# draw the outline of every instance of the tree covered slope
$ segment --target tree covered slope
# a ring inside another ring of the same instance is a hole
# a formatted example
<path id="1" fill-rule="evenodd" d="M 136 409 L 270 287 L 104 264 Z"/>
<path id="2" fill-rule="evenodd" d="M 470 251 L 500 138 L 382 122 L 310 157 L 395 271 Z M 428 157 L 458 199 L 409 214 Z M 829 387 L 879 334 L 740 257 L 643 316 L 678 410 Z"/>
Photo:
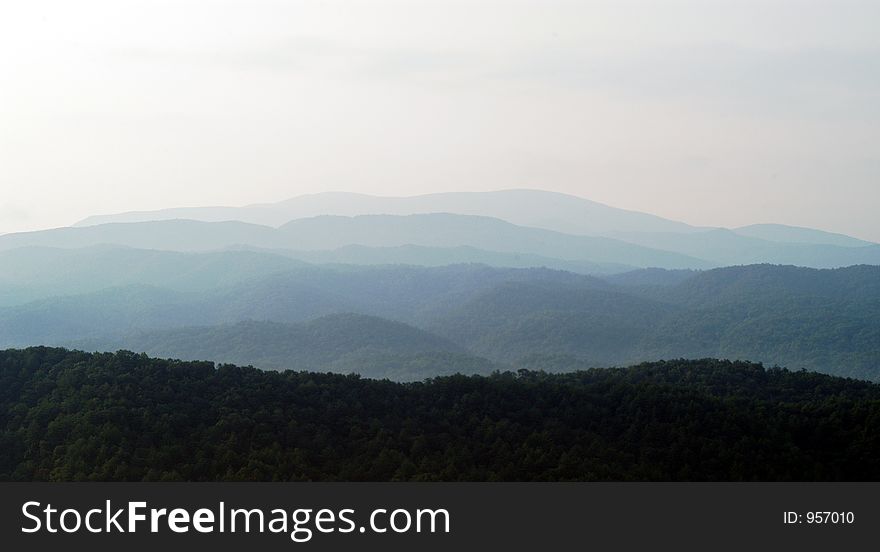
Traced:
<path id="1" fill-rule="evenodd" d="M 181 291 L 164 287 L 137 285 L 105 289 L 94 293 L 50 298 L 0 309 L 0 347 L 60 345 L 102 350 L 125 348 L 178 358 L 235 362 L 276 369 L 353 370 L 366 375 L 400 374 L 409 380 L 449 373 L 440 362 L 424 362 L 436 353 L 465 354 L 455 364 L 472 366 L 465 372 L 482 372 L 493 363 L 513 365 L 530 356 L 553 356 L 555 370 L 626 364 L 669 358 L 730 358 L 872 380 L 880 380 L 880 267 L 858 266 L 828 271 L 762 264 L 697 272 L 648 271 L 606 280 L 566 272 L 543 269 L 500 269 L 476 264 L 441 267 L 304 267 L 198 291 Z M 422 336 L 401 351 L 401 323 L 410 327 L 402 334 Z M 373 317 L 374 323 L 359 323 L 351 314 Z M 307 327 L 324 329 L 320 340 L 308 333 Z M 386 373 L 380 363 L 392 360 L 397 367 Z M 570 368 L 559 363 L 562 357 L 572 359 Z M 407 355 L 419 357 L 411 370 Z M 322 324 L 314 320 L 329 316 Z"/>
<path id="2" fill-rule="evenodd" d="M 114 350 L 123 349 L 148 352 L 152 355 L 193 360 L 211 359 L 218 362 L 251 365 L 264 369 L 277 370 L 285 369 L 344 372 L 353 371 L 368 377 L 402 380 L 420 380 L 427 374 L 436 375 L 458 373 L 490 372 L 495 366 L 489 361 L 472 357 L 459 345 L 411 326 L 377 317 L 347 313 L 325 316 L 305 323 L 291 324 L 263 321 L 246 321 L 228 325 L 186 328 L 137 333 L 117 338 L 86 340 L 75 344 L 79 348 L 90 350 Z"/>
<path id="3" fill-rule="evenodd" d="M 161 360 L 131 353 L 91 354 L 43 347 L 0 351 L 0 480 L 91 480 L 114 481 L 167 480 L 649 480 L 776 481 L 875 480 L 880 478 L 880 386 L 817 374 L 764 368 L 756 364 L 709 360 L 661 362 L 622 369 L 593 370 L 559 375 L 528 371 L 480 376 L 447 376 L 420 383 L 404 384 L 339 375 L 302 372 L 271 372 L 206 363 Z"/>

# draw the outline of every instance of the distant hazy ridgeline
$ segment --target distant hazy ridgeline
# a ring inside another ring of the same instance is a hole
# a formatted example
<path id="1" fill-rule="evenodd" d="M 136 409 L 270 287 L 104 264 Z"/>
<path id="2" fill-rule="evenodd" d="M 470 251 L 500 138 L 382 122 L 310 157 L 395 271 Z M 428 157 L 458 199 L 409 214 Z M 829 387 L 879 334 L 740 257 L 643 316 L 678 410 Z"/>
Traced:
<path id="1" fill-rule="evenodd" d="M 506 269 L 472 265 L 441 267 L 299 267 L 287 272 L 273 272 L 237 283 L 186 291 L 135 284 L 83 294 L 51 297 L 0 309 L 0 346 L 22 346 L 39 343 L 105 350 L 124 348 L 166 356 L 236 362 L 269 368 L 334 369 L 342 365 L 362 373 L 383 374 L 378 357 L 453 352 L 472 356 L 474 371 L 483 371 L 493 363 L 515 363 L 533 355 L 565 356 L 571 366 L 621 365 L 650 359 L 712 356 L 747 359 L 870 379 L 880 377 L 880 267 L 859 266 L 835 271 L 761 265 L 688 273 L 648 271 L 603 279 L 544 269 Z M 385 321 L 365 317 L 322 318 L 347 312 L 381 318 Z M 304 339 L 319 326 L 324 334 Z M 568 369 L 556 359 L 553 370 Z"/>
<path id="2" fill-rule="evenodd" d="M 651 215 L 620 210 L 571 196 L 527 190 L 501 192 L 438 194 L 408 198 L 386 198 L 348 194 L 317 194 L 275 204 L 235 208 L 184 209 L 95 217 L 74 227 L 0 236 L 0 347 L 60 345 L 97 350 L 131 349 L 161 356 L 250 364 L 261 368 L 356 372 L 372 377 L 411 380 L 458 372 L 479 373 L 518 367 L 559 371 L 681 357 L 742 359 L 875 380 L 880 378 L 880 246 L 840 234 L 769 224 L 730 229 L 693 227 Z"/>
<path id="3" fill-rule="evenodd" d="M 326 215 L 350 217 L 361 215 L 404 215 L 442 213 L 483 216 L 505 220 L 517 225 L 541 228 L 566 233 L 590 235 L 602 234 L 612 229 L 620 231 L 687 232 L 697 230 L 686 224 L 643 213 L 619 209 L 570 195 L 536 190 L 507 190 L 492 192 L 439 193 L 407 197 L 382 197 L 363 194 L 331 192 L 301 196 L 273 204 L 259 204 L 239 208 L 217 207 L 171 209 L 90 217 L 76 226 L 88 226 L 113 222 L 138 222 L 177 219 L 208 221 L 236 220 L 255 224 L 278 227 L 292 220 Z"/>
<path id="4" fill-rule="evenodd" d="M 404 198 L 393 198 L 333 193 L 304 196 L 278 203 L 237 208 L 194 208 L 93 217 L 72 228 L 0 236 L 0 250 L 23 246 L 80 247 L 110 243 L 140 248 L 197 251 L 245 246 L 303 252 L 326 251 L 323 255 L 306 254 L 314 258 L 332 259 L 331 251 L 354 245 L 381 249 L 414 246 L 436 248 L 433 265 L 445 255 L 450 262 L 467 261 L 453 249 L 467 247 L 485 251 L 487 262 L 504 266 L 548 266 L 592 272 L 624 271 L 629 268 L 703 268 L 739 264 L 769 263 L 828 268 L 865 264 L 880 264 L 880 245 L 842 235 L 810 229 L 770 224 L 754 225 L 737 229 L 699 228 L 647 214 L 617 209 L 573 196 L 532 190 L 513 190 L 497 192 L 434 194 Z M 376 252 L 376 259 L 363 249 L 355 256 L 337 255 L 338 262 L 377 264 L 381 259 L 418 264 L 418 259 L 404 254 L 389 257 L 387 250 Z M 508 257 L 514 253 L 531 259 Z"/>

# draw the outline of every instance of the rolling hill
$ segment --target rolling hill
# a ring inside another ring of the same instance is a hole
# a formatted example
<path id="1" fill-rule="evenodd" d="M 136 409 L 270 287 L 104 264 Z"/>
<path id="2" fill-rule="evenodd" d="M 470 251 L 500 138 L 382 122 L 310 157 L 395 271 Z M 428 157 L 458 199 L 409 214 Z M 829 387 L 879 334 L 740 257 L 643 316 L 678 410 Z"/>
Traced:
<path id="1" fill-rule="evenodd" d="M 738 232 L 724 229 L 715 229 L 688 233 L 613 233 L 616 238 L 646 247 L 671 251 L 703 259 L 717 266 L 723 266 L 766 263 L 794 265 L 815 268 L 838 268 L 861 264 L 880 265 L 880 245 L 872 244 L 858 246 L 850 245 L 834 245 L 823 243 L 783 243 L 739 234 Z"/>
<path id="2" fill-rule="evenodd" d="M 444 354 L 464 354 L 462 366 L 471 366 L 470 355 L 509 365 L 535 356 L 553 357 L 546 369 L 563 370 L 586 366 L 618 365 L 660 358 L 731 357 L 874 380 L 880 376 L 880 267 L 866 266 L 827 270 L 767 265 L 732 267 L 692 273 L 651 270 L 629 275 L 623 284 L 565 272 L 542 269 L 499 269 L 476 264 L 441 267 L 305 267 L 203 291 L 185 292 L 145 286 L 113 288 L 89 294 L 51 298 L 0 309 L 0 346 L 59 345 L 89 342 L 111 348 L 136 346 L 161 354 L 226 359 L 230 343 L 260 342 L 261 348 L 246 349 L 229 360 L 258 364 L 271 356 L 279 367 L 286 350 L 285 325 L 306 323 L 325 316 L 352 313 L 408 324 L 451 342 L 457 348 L 439 347 Z M 438 347 L 424 347 L 401 351 L 394 346 L 394 338 L 371 334 L 367 323 L 359 323 L 337 335 L 341 343 L 360 331 L 376 352 L 365 364 L 373 374 L 381 372 L 379 357 L 402 366 L 401 373 L 410 373 L 403 356 L 422 355 L 423 377 L 445 372 L 439 362 L 427 362 Z M 323 357 L 323 368 L 361 372 L 356 357 Z M 261 327 L 268 334 L 266 340 L 257 340 Z"/>
<path id="3" fill-rule="evenodd" d="M 490 372 L 493 366 L 490 362 L 470 357 L 461 346 L 408 325 L 372 316 L 345 313 L 325 316 L 303 323 L 295 324 L 272 322 L 245 321 L 227 325 L 206 327 L 191 327 L 130 334 L 120 338 L 73 342 L 71 346 L 88 350 L 112 350 L 125 349 L 145 352 L 155 356 L 251 365 L 264 369 L 281 370 L 288 369 L 318 371 L 353 372 L 368 377 L 402 380 L 421 380 L 427 372 L 436 375 L 457 373 Z"/>
<path id="4" fill-rule="evenodd" d="M 777 224 L 756 224 L 732 229 L 735 233 L 744 236 L 782 243 L 794 243 L 824 245 L 832 245 L 844 247 L 862 247 L 876 244 L 837 233 L 827 232 L 815 229 Z"/>
<path id="5" fill-rule="evenodd" d="M 608 273 L 629 267 L 698 268 L 760 263 L 787 264 L 817 268 L 836 268 L 860 264 L 880 264 L 880 245 L 840 234 L 775 224 L 760 224 L 733 229 L 699 228 L 649 215 L 616 209 L 570 195 L 532 190 L 507 190 L 498 192 L 437 194 L 392 198 L 340 193 L 329 193 L 303 196 L 282 202 L 241 208 L 181 209 L 90 218 L 74 228 L 19 235 L 0 236 L 0 248 L 28 245 L 75 247 L 105 243 L 182 251 L 205 250 L 244 245 L 256 248 L 298 250 L 303 259 L 316 250 L 326 250 L 324 256 L 332 259 L 332 251 L 355 246 L 370 248 L 335 254 L 345 262 L 380 264 L 382 258 L 419 258 L 411 252 L 393 251 L 397 248 L 412 246 L 434 249 L 431 265 L 443 258 L 467 257 L 460 247 L 486 251 L 487 263 L 508 266 L 536 265 Z M 575 260 L 582 268 L 564 266 Z M 196 220 L 175 220 L 185 216 Z M 503 258 L 512 254 L 521 258 Z"/>
<path id="6" fill-rule="evenodd" d="M 395 247 L 409 244 L 430 247 L 454 247 L 464 245 L 491 251 L 538 255 L 571 261 L 588 261 L 596 263 L 615 263 L 632 266 L 668 268 L 705 268 L 711 265 L 698 259 L 639 246 L 604 237 L 578 236 L 540 229 L 517 226 L 496 218 L 435 213 L 431 214 L 402 216 L 368 215 L 349 217 L 324 216 L 294 220 L 280 227 L 278 231 L 289 237 L 291 247 L 297 249 L 334 249 L 354 243 L 372 247 Z"/>
<path id="7" fill-rule="evenodd" d="M 875 384 L 815 374 L 764 368 L 755 364 L 706 359 L 645 364 L 626 369 L 594 370 L 558 375 L 526 370 L 482 376 L 448 376 L 417 383 L 378 381 L 355 376 L 286 371 L 282 373 L 207 363 L 156 359 L 129 352 L 94 354 L 41 347 L 0 352 L 0 412 L 9 413 L 0 427 L 0 481 L 461 481 L 562 481 L 566 480 L 637 481 L 862 481 L 880 478 L 880 444 L 875 423 L 880 413 L 880 388 Z"/>
<path id="8" fill-rule="evenodd" d="M 431 331 L 466 345 L 471 352 L 500 362 L 512 362 L 531 355 L 563 355 L 575 360 L 570 367 L 617 365 L 659 358 L 699 358 L 710 356 L 757 361 L 874 380 L 880 378 L 880 267 L 863 266 L 833 270 L 821 270 L 763 265 L 717 269 L 696 274 L 675 284 L 628 286 L 610 290 L 586 290 L 575 287 L 534 285 L 500 286 L 483 293 L 427 326 Z"/>
<path id="9" fill-rule="evenodd" d="M 290 257 L 259 251 L 225 251 L 194 253 L 138 249 L 115 246 L 93 246 L 77 249 L 26 247 L 0 251 L 0 306 L 19 304 L 48 297 L 90 293 L 113 287 L 136 285 L 160 287 L 178 291 L 200 291 L 234 284 L 279 272 L 289 272 L 309 265 Z"/>
<path id="10" fill-rule="evenodd" d="M 246 246 L 265 249 L 305 250 L 309 251 L 333 249 L 354 245 L 373 247 L 397 247 L 409 245 L 445 248 L 467 246 L 491 251 L 543 256 L 569 261 L 625 265 L 639 267 L 682 268 L 707 268 L 711 263 L 679 254 L 656 250 L 609 238 L 570 235 L 551 231 L 514 225 L 501 220 L 484 217 L 444 214 L 426 214 L 406 216 L 375 215 L 354 217 L 338 217 L 324 216 L 291 221 L 278 229 L 239 222 L 204 222 L 176 220 L 135 223 L 118 223 L 13 234 L 0 236 L 0 250 L 36 246 L 62 248 L 78 248 L 109 244 L 136 248 L 191 252 Z"/>
<path id="11" fill-rule="evenodd" d="M 232 324 L 246 320 L 271 321 L 287 323 L 303 322 L 326 315 L 350 312 L 375 315 L 411 323 L 431 319 L 480 292 L 506 281 L 541 281 L 603 287 L 609 284 L 592 277 L 544 269 L 513 269 L 493 268 L 482 265 L 456 265 L 436 268 L 408 267 L 347 267 L 336 269 L 308 266 L 247 280 L 237 284 L 192 291 L 178 291 L 150 285 L 132 284 L 108 288 L 89 293 L 52 297 L 0 308 L 0 346 L 17 346 L 36 343 L 57 344 L 79 339 L 106 336 L 120 337 L 134 331 Z"/>
<path id="12" fill-rule="evenodd" d="M 118 223 L 81 227 L 67 227 L 47 230 L 0 235 L 0 251 L 24 247 L 81 248 L 103 245 L 113 245 L 135 248 L 185 252 L 217 250 L 240 244 L 269 248 L 286 246 L 274 228 L 235 221 L 207 223 L 190 220 L 168 220 L 132 224 Z"/>
<path id="13" fill-rule="evenodd" d="M 292 250 L 275 250 L 271 252 L 315 264 L 345 264 L 366 266 L 401 265 L 439 267 L 457 264 L 482 264 L 495 267 L 524 268 L 541 267 L 584 274 L 616 274 L 637 270 L 633 266 L 615 263 L 598 263 L 589 261 L 567 260 L 553 258 L 540 255 L 511 252 L 490 251 L 469 246 L 433 247 L 410 245 L 387 247 L 370 247 L 359 245 L 348 245 L 337 249 L 312 251 Z"/>

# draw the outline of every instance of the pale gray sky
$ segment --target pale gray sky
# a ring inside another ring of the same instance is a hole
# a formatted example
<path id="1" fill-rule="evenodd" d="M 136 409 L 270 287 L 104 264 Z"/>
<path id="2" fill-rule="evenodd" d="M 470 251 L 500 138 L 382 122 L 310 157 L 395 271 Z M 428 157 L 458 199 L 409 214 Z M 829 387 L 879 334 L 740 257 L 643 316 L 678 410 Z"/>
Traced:
<path id="1" fill-rule="evenodd" d="M 317 191 L 340 190 L 390 195 L 528 187 L 567 192 L 620 207 L 646 211 L 695 224 L 735 226 L 763 221 L 810 226 L 880 241 L 880 2 L 844 0 L 605 0 L 601 1 L 521 0 L 202 0 L 32 0 L 0 3 L 0 232 L 66 225 L 92 214 L 178 206 L 266 202 Z"/>

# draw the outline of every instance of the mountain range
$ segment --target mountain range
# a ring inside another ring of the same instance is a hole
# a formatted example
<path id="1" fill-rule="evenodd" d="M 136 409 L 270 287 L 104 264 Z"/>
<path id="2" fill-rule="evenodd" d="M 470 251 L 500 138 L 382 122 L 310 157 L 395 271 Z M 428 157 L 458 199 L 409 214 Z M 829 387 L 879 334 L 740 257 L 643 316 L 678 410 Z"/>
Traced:
<path id="1" fill-rule="evenodd" d="M 744 359 L 873 380 L 880 377 L 880 267 L 864 265 L 831 270 L 759 265 L 690 272 L 651 270 L 600 278 L 546 269 L 510 269 L 473 264 L 441 267 L 300 267 L 230 284 L 213 282 L 196 292 L 139 284 L 112 287 L 88 293 L 45 298 L 0 308 L 0 347 L 19 347 L 37 343 L 98 350 L 130 349 L 169 357 L 250 364 L 263 368 L 350 371 L 381 377 L 416 379 L 446 373 L 453 358 L 459 371 L 479 373 L 524 363 L 550 371 L 627 364 L 653 359 L 718 357 Z"/>
<path id="2" fill-rule="evenodd" d="M 278 227 L 292 220 L 328 215 L 349 217 L 374 214 L 403 215 L 445 213 L 482 216 L 501 219 L 517 225 L 541 228 L 566 233 L 589 235 L 600 235 L 610 230 L 684 232 L 698 230 L 688 225 L 644 213 L 619 209 L 571 195 L 537 190 L 504 190 L 491 192 L 467 192 L 439 193 L 405 197 L 384 197 L 362 194 L 333 192 L 305 195 L 276 203 L 258 204 L 238 208 L 228 207 L 180 208 L 89 217 L 75 226 L 89 226 L 114 222 L 139 222 L 178 219 L 188 219 L 213 222 L 233 220 L 268 226 Z"/>
<path id="3" fill-rule="evenodd" d="M 262 368 L 348 372 L 406 381 L 458 372 L 483 374 L 516 366 L 557 372 L 665 359 L 714 357 L 755 361 L 880 381 L 880 246 L 840 234 L 769 224 L 732 229 L 695 227 L 646 214 L 620 210 L 572 196 L 528 190 L 498 192 L 437 194 L 400 199 L 337 193 L 304 196 L 276 204 L 134 213 L 91 218 L 73 227 L 0 235 L 0 348 L 51 345 L 97 350 L 129 349 L 162 356 L 252 365 Z"/>
<path id="4" fill-rule="evenodd" d="M 437 266 L 459 262 L 482 262 L 496 266 L 544 266 L 586 273 L 616 273 L 638 268 L 697 269 L 756 263 L 787 264 L 817 268 L 834 268 L 862 264 L 880 264 L 880 245 L 842 235 L 811 229 L 768 224 L 732 229 L 695 227 L 643 213 L 617 209 L 570 195 L 530 190 L 511 190 L 495 192 L 434 194 L 402 198 L 387 198 L 355 194 L 329 193 L 303 196 L 282 202 L 235 208 L 199 208 L 130 213 L 89 218 L 73 227 L 0 236 L 0 250 L 31 246 L 73 248 L 108 244 L 171 251 L 206 251 L 236 248 L 261 249 L 309 262 L 355 264 L 425 264 Z"/>

